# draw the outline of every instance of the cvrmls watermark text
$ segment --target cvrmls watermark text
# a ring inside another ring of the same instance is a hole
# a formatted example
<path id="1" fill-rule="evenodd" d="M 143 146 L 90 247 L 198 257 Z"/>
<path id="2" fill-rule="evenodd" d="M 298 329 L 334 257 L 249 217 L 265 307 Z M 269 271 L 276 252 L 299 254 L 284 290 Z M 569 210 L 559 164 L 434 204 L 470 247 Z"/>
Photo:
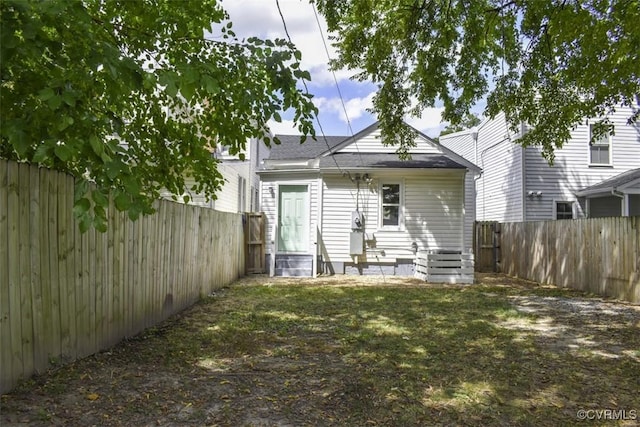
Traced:
<path id="1" fill-rule="evenodd" d="M 638 420 L 638 411 L 635 409 L 628 410 L 624 409 L 581 409 L 577 411 L 577 418 L 581 420 Z"/>

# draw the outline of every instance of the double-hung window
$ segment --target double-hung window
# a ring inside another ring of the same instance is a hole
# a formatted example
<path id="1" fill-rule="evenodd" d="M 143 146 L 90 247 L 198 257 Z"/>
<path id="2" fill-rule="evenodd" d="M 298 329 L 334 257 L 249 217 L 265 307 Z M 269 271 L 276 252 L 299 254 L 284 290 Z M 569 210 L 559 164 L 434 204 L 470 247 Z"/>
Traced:
<path id="1" fill-rule="evenodd" d="M 606 131 L 597 137 L 594 138 L 594 125 L 589 125 L 589 164 L 595 166 L 607 166 L 611 165 L 611 136 L 610 132 Z"/>
<path id="2" fill-rule="evenodd" d="M 381 216 L 380 223 L 383 228 L 400 228 L 402 225 L 402 205 L 403 201 L 402 188 L 402 184 L 398 182 L 382 182 L 380 191 L 381 199 L 381 204 L 380 208 L 381 212 Z"/>

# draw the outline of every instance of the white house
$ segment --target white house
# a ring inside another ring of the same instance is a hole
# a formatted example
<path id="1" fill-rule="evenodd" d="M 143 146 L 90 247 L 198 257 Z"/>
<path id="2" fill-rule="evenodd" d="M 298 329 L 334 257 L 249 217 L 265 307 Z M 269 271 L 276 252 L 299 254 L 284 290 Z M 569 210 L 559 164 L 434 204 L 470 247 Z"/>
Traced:
<path id="1" fill-rule="evenodd" d="M 242 161 L 239 155 L 230 155 L 227 148 L 221 147 L 211 154 L 219 160 L 217 168 L 224 180 L 222 188 L 218 191 L 216 200 L 207 200 L 203 194 L 195 193 L 189 189 L 196 183 L 192 177 L 185 177 L 185 192 L 177 198 L 182 203 L 185 195 L 189 195 L 189 204 L 208 207 L 225 212 L 243 212 L 259 210 L 259 178 L 256 172 L 259 166 L 268 155 L 269 149 L 261 139 L 252 138 L 247 141 L 247 149 L 244 153 L 245 157 Z M 161 197 L 172 200 L 173 196 L 168 191 L 161 192 Z"/>
<path id="2" fill-rule="evenodd" d="M 384 145 L 377 122 L 352 137 L 319 137 L 317 141 L 309 140 L 300 145 L 300 136 L 278 136 L 282 144 L 272 146 L 270 154 L 259 171 L 261 207 L 267 217 L 267 263 L 271 274 L 314 276 L 319 273 L 388 274 L 411 275 L 417 250 L 448 250 L 469 251 L 472 245 L 474 179 L 479 173 L 478 167 L 417 131 L 416 146 L 411 150 L 412 160 L 402 161 L 395 152 L 396 147 Z"/>
<path id="3" fill-rule="evenodd" d="M 632 112 L 628 109 L 621 109 L 607 118 L 615 125 L 615 132 L 591 143 L 591 136 L 594 120 L 586 120 L 572 131 L 572 137 L 562 148 L 555 151 L 555 160 L 552 166 L 542 157 L 540 147 L 522 147 L 516 143 L 522 132 L 528 131 L 524 125 L 518 133 L 509 132 L 503 113 L 494 119 L 486 119 L 477 128 L 442 136 L 439 142 L 477 165 L 484 171 L 476 182 L 476 206 L 477 220 L 491 220 L 503 222 L 513 222 L 612 216 L 640 215 L 640 135 L 640 125 L 626 123 Z"/>

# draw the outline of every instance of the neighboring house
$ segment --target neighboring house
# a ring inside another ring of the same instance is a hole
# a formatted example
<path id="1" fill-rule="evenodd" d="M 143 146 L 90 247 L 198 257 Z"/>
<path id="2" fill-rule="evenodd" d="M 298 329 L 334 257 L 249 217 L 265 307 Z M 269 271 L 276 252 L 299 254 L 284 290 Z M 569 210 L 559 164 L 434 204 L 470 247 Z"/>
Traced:
<path id="1" fill-rule="evenodd" d="M 630 109 L 621 109 L 616 113 L 607 117 L 615 126 L 615 134 L 605 136 L 594 142 L 590 142 L 594 120 L 586 120 L 572 131 L 572 138 L 560 149 L 556 149 L 554 163 L 551 167 L 542 156 L 540 147 L 521 147 L 517 142 L 522 133 L 527 131 L 526 125 L 517 133 L 510 132 L 503 115 L 483 121 L 477 128 L 441 136 L 440 143 L 478 165 L 483 172 L 476 182 L 476 204 L 477 220 L 491 220 L 503 222 L 512 222 L 593 217 L 640 215 L 640 135 L 640 125 L 627 125 L 627 119 L 632 113 Z"/>
<path id="2" fill-rule="evenodd" d="M 224 180 L 222 188 L 218 191 L 216 200 L 206 200 L 205 196 L 188 190 L 196 182 L 190 177 L 185 178 L 186 189 L 184 194 L 177 198 L 182 203 L 185 195 L 189 195 L 189 204 L 209 207 L 220 211 L 231 212 L 259 211 L 259 178 L 256 172 L 259 166 L 268 155 L 269 149 L 261 139 L 251 138 L 247 143 L 247 149 L 244 160 L 240 159 L 239 155 L 230 155 L 228 149 L 222 147 L 211 154 L 220 160 L 217 167 Z M 161 197 L 172 200 L 172 195 L 166 191 L 161 193 Z"/>
<path id="3" fill-rule="evenodd" d="M 418 250 L 448 250 L 470 251 L 472 244 L 474 177 L 479 174 L 479 168 L 422 134 L 417 133 L 411 161 L 400 161 L 395 146 L 384 146 L 377 123 L 350 137 L 323 137 L 300 144 L 300 136 L 278 136 L 282 144 L 272 146 L 270 155 L 259 172 L 261 183 L 261 207 L 267 217 L 267 265 L 271 274 L 287 276 L 295 275 L 314 276 L 320 273 L 390 274 L 409 275 L 413 273 L 413 263 Z"/>

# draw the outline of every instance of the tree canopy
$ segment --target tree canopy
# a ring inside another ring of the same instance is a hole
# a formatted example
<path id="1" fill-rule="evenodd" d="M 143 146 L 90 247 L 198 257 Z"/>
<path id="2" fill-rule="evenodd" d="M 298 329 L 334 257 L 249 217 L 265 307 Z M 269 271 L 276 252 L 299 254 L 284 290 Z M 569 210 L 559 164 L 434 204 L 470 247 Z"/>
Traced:
<path id="1" fill-rule="evenodd" d="M 571 129 L 587 118 L 600 118 L 620 107 L 633 107 L 629 121 L 637 121 L 640 89 L 640 29 L 640 3 L 636 0 L 407 0 L 385 1 L 355 0 L 317 0 L 318 9 L 326 17 L 329 30 L 334 33 L 339 55 L 332 66 L 359 70 L 356 79 L 374 81 L 379 87 L 373 108 L 379 117 L 383 134 L 395 139 L 402 154 L 412 144 L 400 128 L 404 116 L 408 113 L 418 116 L 423 108 L 435 106 L 438 101 L 444 102 L 443 118 L 457 126 L 472 107 L 486 96 L 487 103 L 486 114 L 493 117 L 502 111 L 514 131 L 523 121 L 532 128 L 518 143 L 542 146 L 545 157 L 552 161 L 554 149 L 559 148 L 569 139 Z"/>
<path id="2" fill-rule="evenodd" d="M 231 154 L 241 154 L 248 138 L 261 138 L 268 133 L 267 120 L 280 120 L 280 112 L 293 107 L 298 128 L 304 135 L 314 135 L 312 120 L 316 112 L 310 95 L 298 89 L 296 83 L 310 78 L 309 73 L 299 68 L 301 53 L 285 40 L 237 39 L 225 11 L 216 0 L 180 1 L 159 0 L 121 1 L 82 0 L 54 1 L 1 0 L 1 130 L 0 157 L 36 163 L 70 173 L 77 177 L 74 209 L 83 230 L 92 225 L 101 231 L 106 228 L 105 210 L 111 197 L 119 210 L 127 211 L 132 219 L 150 211 L 162 188 L 181 195 L 185 189 L 185 176 L 193 176 L 198 183 L 193 190 L 214 198 L 223 181 L 211 152 L 217 145 L 225 145 Z"/>

